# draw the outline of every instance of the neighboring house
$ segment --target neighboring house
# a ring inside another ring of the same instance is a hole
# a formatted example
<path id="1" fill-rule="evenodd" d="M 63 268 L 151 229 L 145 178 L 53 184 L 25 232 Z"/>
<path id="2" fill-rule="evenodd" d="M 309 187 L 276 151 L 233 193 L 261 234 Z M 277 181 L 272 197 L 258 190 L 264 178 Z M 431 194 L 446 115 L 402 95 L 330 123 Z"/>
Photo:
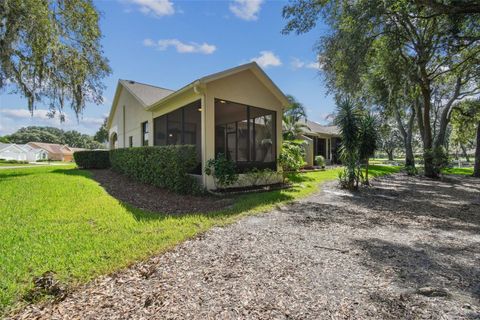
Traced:
<path id="1" fill-rule="evenodd" d="M 10 160 L 23 161 L 34 162 L 40 160 L 47 159 L 48 155 L 46 151 L 35 149 L 27 145 L 7 144 L 0 143 L 0 159 Z"/>
<path id="2" fill-rule="evenodd" d="M 27 151 L 22 148 L 21 146 L 14 144 L 6 144 L 0 143 L 0 159 L 6 160 L 27 161 Z"/>
<path id="3" fill-rule="evenodd" d="M 217 154 L 222 153 L 235 162 L 240 170 L 256 167 L 277 170 L 277 159 L 280 152 L 282 140 L 282 111 L 289 103 L 286 97 L 257 64 L 252 62 L 198 79 L 176 91 L 127 80 L 119 80 L 107 124 L 109 135 L 110 148 L 121 148 L 139 146 L 154 146 L 182 144 L 196 145 L 198 158 L 201 169 L 207 160 L 215 158 Z M 204 174 L 202 169 L 198 170 L 203 185 L 209 189 L 215 188 L 213 178 Z"/>
<path id="4" fill-rule="evenodd" d="M 41 149 L 47 152 L 49 160 L 69 162 L 73 161 L 73 153 L 72 149 L 65 145 L 56 144 L 48 143 L 33 142 L 29 142 L 28 145 L 35 149 Z"/>
<path id="5" fill-rule="evenodd" d="M 322 155 L 326 160 L 326 162 L 332 164 L 339 163 L 339 158 L 338 151 L 339 153 L 340 135 L 338 127 L 334 126 L 327 126 L 308 120 L 306 122 L 302 122 L 309 128 L 304 128 L 304 135 L 302 138 L 307 142 L 306 153 L 306 161 L 308 165 L 313 165 L 315 156 Z"/>

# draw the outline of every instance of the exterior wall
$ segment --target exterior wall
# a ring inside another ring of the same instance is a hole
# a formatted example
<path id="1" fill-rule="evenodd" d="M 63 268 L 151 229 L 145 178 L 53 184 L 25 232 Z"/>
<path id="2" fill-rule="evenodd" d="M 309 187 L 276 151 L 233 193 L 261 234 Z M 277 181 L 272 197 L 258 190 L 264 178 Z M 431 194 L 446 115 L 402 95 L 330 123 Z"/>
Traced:
<path id="1" fill-rule="evenodd" d="M 109 130 L 109 137 L 115 132 L 117 135 L 117 147 L 119 148 L 128 147 L 129 137 L 133 136 L 133 146 L 137 147 L 141 145 L 142 142 L 141 123 L 148 121 L 149 125 L 149 145 L 153 145 L 153 130 L 152 112 L 146 111 L 141 103 L 129 92 L 124 88 L 122 88 L 112 120 L 111 126 Z"/>
<path id="2" fill-rule="evenodd" d="M 24 151 L 22 151 L 15 147 L 8 147 L 0 151 L 0 159 L 10 160 L 23 161 L 27 161 L 27 153 Z"/>
<path id="3" fill-rule="evenodd" d="M 301 136 L 300 138 L 306 142 L 305 147 L 305 161 L 307 166 L 313 166 L 314 164 L 315 151 L 314 150 L 314 141 L 313 139 L 306 136 Z"/>
<path id="4" fill-rule="evenodd" d="M 283 108 L 282 104 L 260 80 L 249 69 L 236 74 L 208 83 L 205 89 L 205 95 L 202 107 L 203 132 L 202 143 L 203 147 L 202 160 L 203 163 L 215 157 L 215 99 L 221 99 L 252 106 L 266 109 L 276 111 L 276 124 L 277 130 L 276 134 L 277 140 L 277 155 L 277 159 L 281 151 L 282 135 L 282 118 Z M 203 176 L 204 185 L 209 189 L 214 189 L 215 185 L 212 176 Z"/>

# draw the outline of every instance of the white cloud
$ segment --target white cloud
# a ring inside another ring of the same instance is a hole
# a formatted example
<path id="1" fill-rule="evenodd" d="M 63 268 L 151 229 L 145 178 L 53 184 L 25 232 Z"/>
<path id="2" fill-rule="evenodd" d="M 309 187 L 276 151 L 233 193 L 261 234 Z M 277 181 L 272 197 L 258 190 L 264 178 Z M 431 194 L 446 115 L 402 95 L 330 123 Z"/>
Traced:
<path id="1" fill-rule="evenodd" d="M 172 2 L 169 0 L 125 0 L 126 2 L 140 6 L 139 7 L 139 11 L 147 15 L 151 15 L 157 17 L 172 15 L 176 12 Z"/>
<path id="2" fill-rule="evenodd" d="M 303 69 L 301 68 L 311 69 L 320 70 L 322 67 L 319 61 L 314 62 L 308 61 L 303 61 L 297 58 L 293 58 L 290 64 L 291 64 L 291 66 L 294 70 Z"/>
<path id="3" fill-rule="evenodd" d="M 260 11 L 263 0 L 235 0 L 229 7 L 230 11 L 236 16 L 241 19 L 249 21 L 257 20 L 259 11 Z"/>
<path id="4" fill-rule="evenodd" d="M 162 51 L 166 50 L 170 47 L 174 47 L 178 53 L 193 53 L 210 54 L 214 53 L 217 49 L 215 45 L 209 44 L 204 42 L 200 44 L 195 42 L 191 42 L 185 43 L 177 39 L 165 39 L 159 40 L 155 42 L 154 40 L 150 39 L 144 39 L 143 46 L 156 48 L 158 50 Z"/>
<path id="5" fill-rule="evenodd" d="M 253 58 L 249 61 L 254 61 L 258 63 L 258 65 L 262 67 L 263 68 L 267 68 L 273 66 L 279 66 L 283 65 L 279 57 L 275 55 L 272 51 L 261 51 L 259 56 Z"/>

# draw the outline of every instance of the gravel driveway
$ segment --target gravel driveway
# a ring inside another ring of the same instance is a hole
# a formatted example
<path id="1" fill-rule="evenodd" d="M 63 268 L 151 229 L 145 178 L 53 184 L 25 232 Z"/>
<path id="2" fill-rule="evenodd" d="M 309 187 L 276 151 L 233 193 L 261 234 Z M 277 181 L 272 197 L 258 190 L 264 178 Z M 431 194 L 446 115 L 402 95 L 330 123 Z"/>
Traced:
<path id="1" fill-rule="evenodd" d="M 17 318 L 74 319 L 324 319 L 363 319 L 367 318 L 390 319 L 418 318 L 439 319 L 480 319 L 480 180 L 467 177 L 440 182 L 400 175 L 395 175 L 375 180 L 374 186 L 355 194 L 340 191 L 333 183 L 324 185 L 323 191 L 304 200 L 262 215 L 249 217 L 225 228 L 215 228 L 199 238 L 184 243 L 173 250 L 110 276 L 100 278 L 72 293 L 59 303 L 27 307 Z"/>

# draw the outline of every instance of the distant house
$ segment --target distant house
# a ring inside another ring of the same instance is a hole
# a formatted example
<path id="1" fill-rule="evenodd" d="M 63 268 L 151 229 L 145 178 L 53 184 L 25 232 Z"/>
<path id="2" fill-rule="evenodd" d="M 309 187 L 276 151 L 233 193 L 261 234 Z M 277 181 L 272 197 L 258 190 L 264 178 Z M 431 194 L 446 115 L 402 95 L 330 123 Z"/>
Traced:
<path id="1" fill-rule="evenodd" d="M 24 161 L 33 162 L 41 160 L 45 160 L 48 159 L 48 153 L 41 149 L 35 149 L 28 145 L 4 144 L 0 143 L 0 159 L 9 160 Z"/>
<path id="2" fill-rule="evenodd" d="M 29 142 L 28 145 L 35 149 L 41 149 L 48 152 L 48 160 L 69 162 L 73 161 L 73 155 L 74 151 L 66 145 L 47 143 L 33 142 Z"/>
<path id="3" fill-rule="evenodd" d="M 282 139 L 282 119 L 283 109 L 290 103 L 282 92 L 256 63 L 253 62 L 200 78 L 175 91 L 127 80 L 119 80 L 107 124 L 109 135 L 110 149 L 146 146 L 179 145 L 184 144 L 195 145 L 197 149 L 197 158 L 201 168 L 210 159 L 214 159 L 220 152 L 236 163 L 238 169 L 243 171 L 252 168 L 269 168 L 276 171 L 278 167 L 277 159 L 281 151 Z M 199 177 L 205 187 L 211 189 L 215 187 L 213 178 L 200 170 Z"/>
<path id="4" fill-rule="evenodd" d="M 309 128 L 305 128 L 303 138 L 307 143 L 306 161 L 308 165 L 313 165 L 315 156 L 321 155 L 326 159 L 327 163 L 339 163 L 339 156 L 338 154 L 340 141 L 340 133 L 338 127 L 333 125 L 322 125 L 313 121 L 307 120 L 306 122 L 302 122 Z"/>

